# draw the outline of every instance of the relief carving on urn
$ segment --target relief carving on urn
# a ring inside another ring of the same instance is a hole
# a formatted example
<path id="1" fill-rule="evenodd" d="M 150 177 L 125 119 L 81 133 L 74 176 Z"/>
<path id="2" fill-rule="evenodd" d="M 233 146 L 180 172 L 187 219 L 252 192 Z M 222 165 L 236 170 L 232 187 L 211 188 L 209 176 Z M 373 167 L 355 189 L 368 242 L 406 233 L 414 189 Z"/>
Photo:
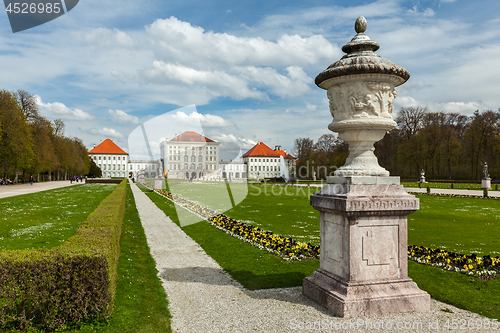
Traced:
<path id="1" fill-rule="evenodd" d="M 378 81 L 370 81 L 368 82 L 355 82 L 343 83 L 331 86 L 327 91 L 327 95 L 329 99 L 330 111 L 335 122 L 350 118 L 379 117 L 392 119 L 393 103 L 397 93 L 394 89 L 394 85 Z"/>

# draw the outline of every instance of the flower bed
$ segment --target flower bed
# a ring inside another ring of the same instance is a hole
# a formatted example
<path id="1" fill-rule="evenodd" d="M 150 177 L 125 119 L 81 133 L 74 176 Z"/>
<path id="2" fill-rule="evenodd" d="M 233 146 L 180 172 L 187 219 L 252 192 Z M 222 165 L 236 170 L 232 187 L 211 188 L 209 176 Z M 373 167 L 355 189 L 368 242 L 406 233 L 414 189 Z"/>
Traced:
<path id="1" fill-rule="evenodd" d="M 237 238 L 245 241 L 262 249 L 278 255 L 284 259 L 288 260 L 309 259 L 318 259 L 320 250 L 318 246 L 314 246 L 309 243 L 303 243 L 295 241 L 291 238 L 287 238 L 245 223 L 240 222 L 225 215 L 204 207 L 166 191 L 162 190 L 156 190 L 157 193 L 206 220 L 219 229 L 224 231 Z"/>
<path id="2" fill-rule="evenodd" d="M 500 274 L 500 260 L 498 256 L 493 258 L 490 255 L 479 257 L 475 254 L 467 255 L 463 254 L 459 254 L 438 249 L 430 249 L 426 247 L 412 245 L 408 247 L 408 258 L 417 262 L 433 266 L 439 267 L 446 270 L 458 272 L 478 277 L 479 276 L 495 276 Z"/>
<path id="3" fill-rule="evenodd" d="M 157 190 L 156 192 L 178 205 L 206 220 L 211 224 L 221 230 L 235 237 L 267 251 L 278 255 L 283 258 L 288 260 L 313 259 L 319 259 L 320 247 L 298 242 L 290 238 L 283 237 L 275 234 L 269 231 L 264 231 L 257 227 L 243 223 L 224 215 L 166 191 L 162 190 Z M 489 255 L 487 256 L 479 257 L 475 254 L 467 255 L 450 252 L 439 249 L 430 249 L 422 246 L 410 245 L 408 248 L 408 256 L 410 260 L 452 271 L 458 272 L 477 277 L 483 276 L 492 277 L 500 274 L 500 260 L 498 256 L 493 258 Z"/>

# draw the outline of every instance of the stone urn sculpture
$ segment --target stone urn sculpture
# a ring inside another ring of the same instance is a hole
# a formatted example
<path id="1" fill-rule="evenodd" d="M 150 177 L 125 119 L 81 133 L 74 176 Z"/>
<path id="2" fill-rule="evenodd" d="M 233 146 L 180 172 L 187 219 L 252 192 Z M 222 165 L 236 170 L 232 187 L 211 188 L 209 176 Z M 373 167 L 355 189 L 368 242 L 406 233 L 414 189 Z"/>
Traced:
<path id="1" fill-rule="evenodd" d="M 361 16 L 356 21 L 355 28 L 357 35 L 348 43 L 343 46 L 342 50 L 347 54 L 317 76 L 315 81 L 318 86 L 327 90 L 333 122 L 327 128 L 338 133 L 340 138 L 349 144 L 349 156 L 345 164 L 334 172 L 336 176 L 389 176 L 389 172 L 380 166 L 374 153 L 374 143 L 382 139 L 387 131 L 393 130 L 397 126 L 392 117 L 393 107 L 393 102 L 397 94 L 394 88 L 406 82 L 410 76 L 409 72 L 403 68 L 397 66 L 392 62 L 377 55 L 375 51 L 379 49 L 379 44 L 364 34 L 367 27 L 367 20 Z"/>
<path id="2" fill-rule="evenodd" d="M 390 176 L 388 171 L 380 166 L 374 152 L 374 143 L 383 138 L 386 132 L 397 126 L 392 118 L 393 102 L 396 96 L 395 87 L 407 81 L 410 75 L 406 70 L 374 53 L 380 46 L 364 34 L 367 24 L 364 17 L 359 17 L 355 23 L 356 36 L 341 49 L 348 54 L 330 66 L 316 77 L 316 85 L 327 90 L 333 122 L 327 128 L 338 133 L 340 138 L 349 144 L 349 155 L 344 166 L 337 169 L 320 191 L 310 197 L 311 206 L 320 211 L 320 239 L 321 243 L 320 266 L 311 276 L 304 279 L 303 293 L 337 315 L 343 317 L 351 317 L 401 312 L 428 311 L 430 307 L 430 296 L 419 288 L 408 276 L 407 263 L 407 215 L 419 209 L 419 200 L 406 193 L 398 177 Z"/>

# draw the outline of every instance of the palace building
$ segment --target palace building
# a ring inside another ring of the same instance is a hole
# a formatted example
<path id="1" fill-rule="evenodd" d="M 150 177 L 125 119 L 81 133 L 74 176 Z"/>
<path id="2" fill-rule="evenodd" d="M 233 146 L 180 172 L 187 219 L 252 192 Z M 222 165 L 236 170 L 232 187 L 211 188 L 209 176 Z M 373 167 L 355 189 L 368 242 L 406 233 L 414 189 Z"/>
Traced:
<path id="1" fill-rule="evenodd" d="M 89 151 L 89 155 L 91 159 L 93 159 L 97 166 L 101 169 L 103 177 L 126 177 L 128 173 L 128 154 L 119 147 L 110 139 L 106 139 L 98 145 Z"/>
<path id="2" fill-rule="evenodd" d="M 242 156 L 243 162 L 246 166 L 246 172 L 249 178 L 270 178 L 279 177 L 283 174 L 281 168 L 282 168 L 281 157 L 283 158 L 284 166 L 288 169 L 288 173 L 292 176 L 296 174 L 296 168 L 295 157 L 289 154 L 285 151 L 281 149 L 281 146 L 275 146 L 274 150 L 261 142 L 259 142 Z"/>
<path id="3" fill-rule="evenodd" d="M 167 178 L 188 179 L 211 179 L 220 177 L 219 168 L 219 147 L 220 143 L 210 139 L 193 131 L 187 131 L 177 135 L 173 139 L 163 141 L 160 145 L 164 174 Z"/>

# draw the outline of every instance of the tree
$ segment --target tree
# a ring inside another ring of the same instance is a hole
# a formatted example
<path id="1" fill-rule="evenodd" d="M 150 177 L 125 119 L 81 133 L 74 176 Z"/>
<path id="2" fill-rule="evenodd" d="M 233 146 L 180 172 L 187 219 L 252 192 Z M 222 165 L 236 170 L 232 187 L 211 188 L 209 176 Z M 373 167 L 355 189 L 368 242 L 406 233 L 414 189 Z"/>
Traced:
<path id="1" fill-rule="evenodd" d="M 15 97 L 22 111 L 27 122 L 30 123 L 34 121 L 40 117 L 40 116 L 35 96 L 24 90 L 19 90 L 14 93 L 14 97 Z"/>
<path id="2" fill-rule="evenodd" d="M 424 127 L 424 117 L 428 110 L 427 108 L 417 107 L 409 107 L 405 108 L 401 108 L 395 120 L 401 130 L 402 135 L 408 140 L 420 130 Z"/>
<path id="3" fill-rule="evenodd" d="M 56 164 L 54 163 L 55 157 L 54 145 L 51 138 L 53 129 L 51 122 L 41 116 L 39 116 L 34 119 L 30 125 L 31 132 L 32 138 L 33 136 L 34 148 L 35 162 L 31 169 L 32 173 L 35 174 L 51 172 Z"/>
<path id="4" fill-rule="evenodd" d="M 89 171 L 87 175 L 87 176 L 92 178 L 93 177 L 99 178 L 102 177 L 102 172 L 101 170 L 94 161 L 93 159 L 88 159 L 90 160 L 90 164 Z"/>
<path id="5" fill-rule="evenodd" d="M 465 145 L 464 144 L 466 158 L 469 162 L 470 168 L 470 175 L 471 179 L 478 179 L 480 175 L 480 164 L 483 162 L 487 162 L 491 166 L 495 167 L 494 151 L 495 141 L 495 136 L 500 133 L 500 112 L 494 112 L 490 110 L 481 113 L 477 110 L 471 118 L 471 121 L 467 129 L 464 137 Z"/>
<path id="6" fill-rule="evenodd" d="M 322 153 L 328 156 L 334 153 L 335 150 L 341 141 L 338 137 L 332 134 L 324 134 L 319 138 L 314 147 L 314 150 L 318 152 Z"/>
<path id="7" fill-rule="evenodd" d="M 309 159 L 310 152 L 311 153 L 314 149 L 314 142 L 312 139 L 308 138 L 298 138 L 300 139 L 295 139 L 294 150 L 296 156 L 299 160 L 302 159 Z"/>
<path id="8" fill-rule="evenodd" d="M 16 173 L 18 168 L 28 168 L 32 165 L 34 157 L 31 134 L 22 110 L 19 106 L 13 93 L 5 90 L 0 90 L 0 123 L 9 125 L 3 127 L 1 135 L 0 156 L 0 166 L 3 172 L 4 179 L 6 178 L 9 171 Z"/>

